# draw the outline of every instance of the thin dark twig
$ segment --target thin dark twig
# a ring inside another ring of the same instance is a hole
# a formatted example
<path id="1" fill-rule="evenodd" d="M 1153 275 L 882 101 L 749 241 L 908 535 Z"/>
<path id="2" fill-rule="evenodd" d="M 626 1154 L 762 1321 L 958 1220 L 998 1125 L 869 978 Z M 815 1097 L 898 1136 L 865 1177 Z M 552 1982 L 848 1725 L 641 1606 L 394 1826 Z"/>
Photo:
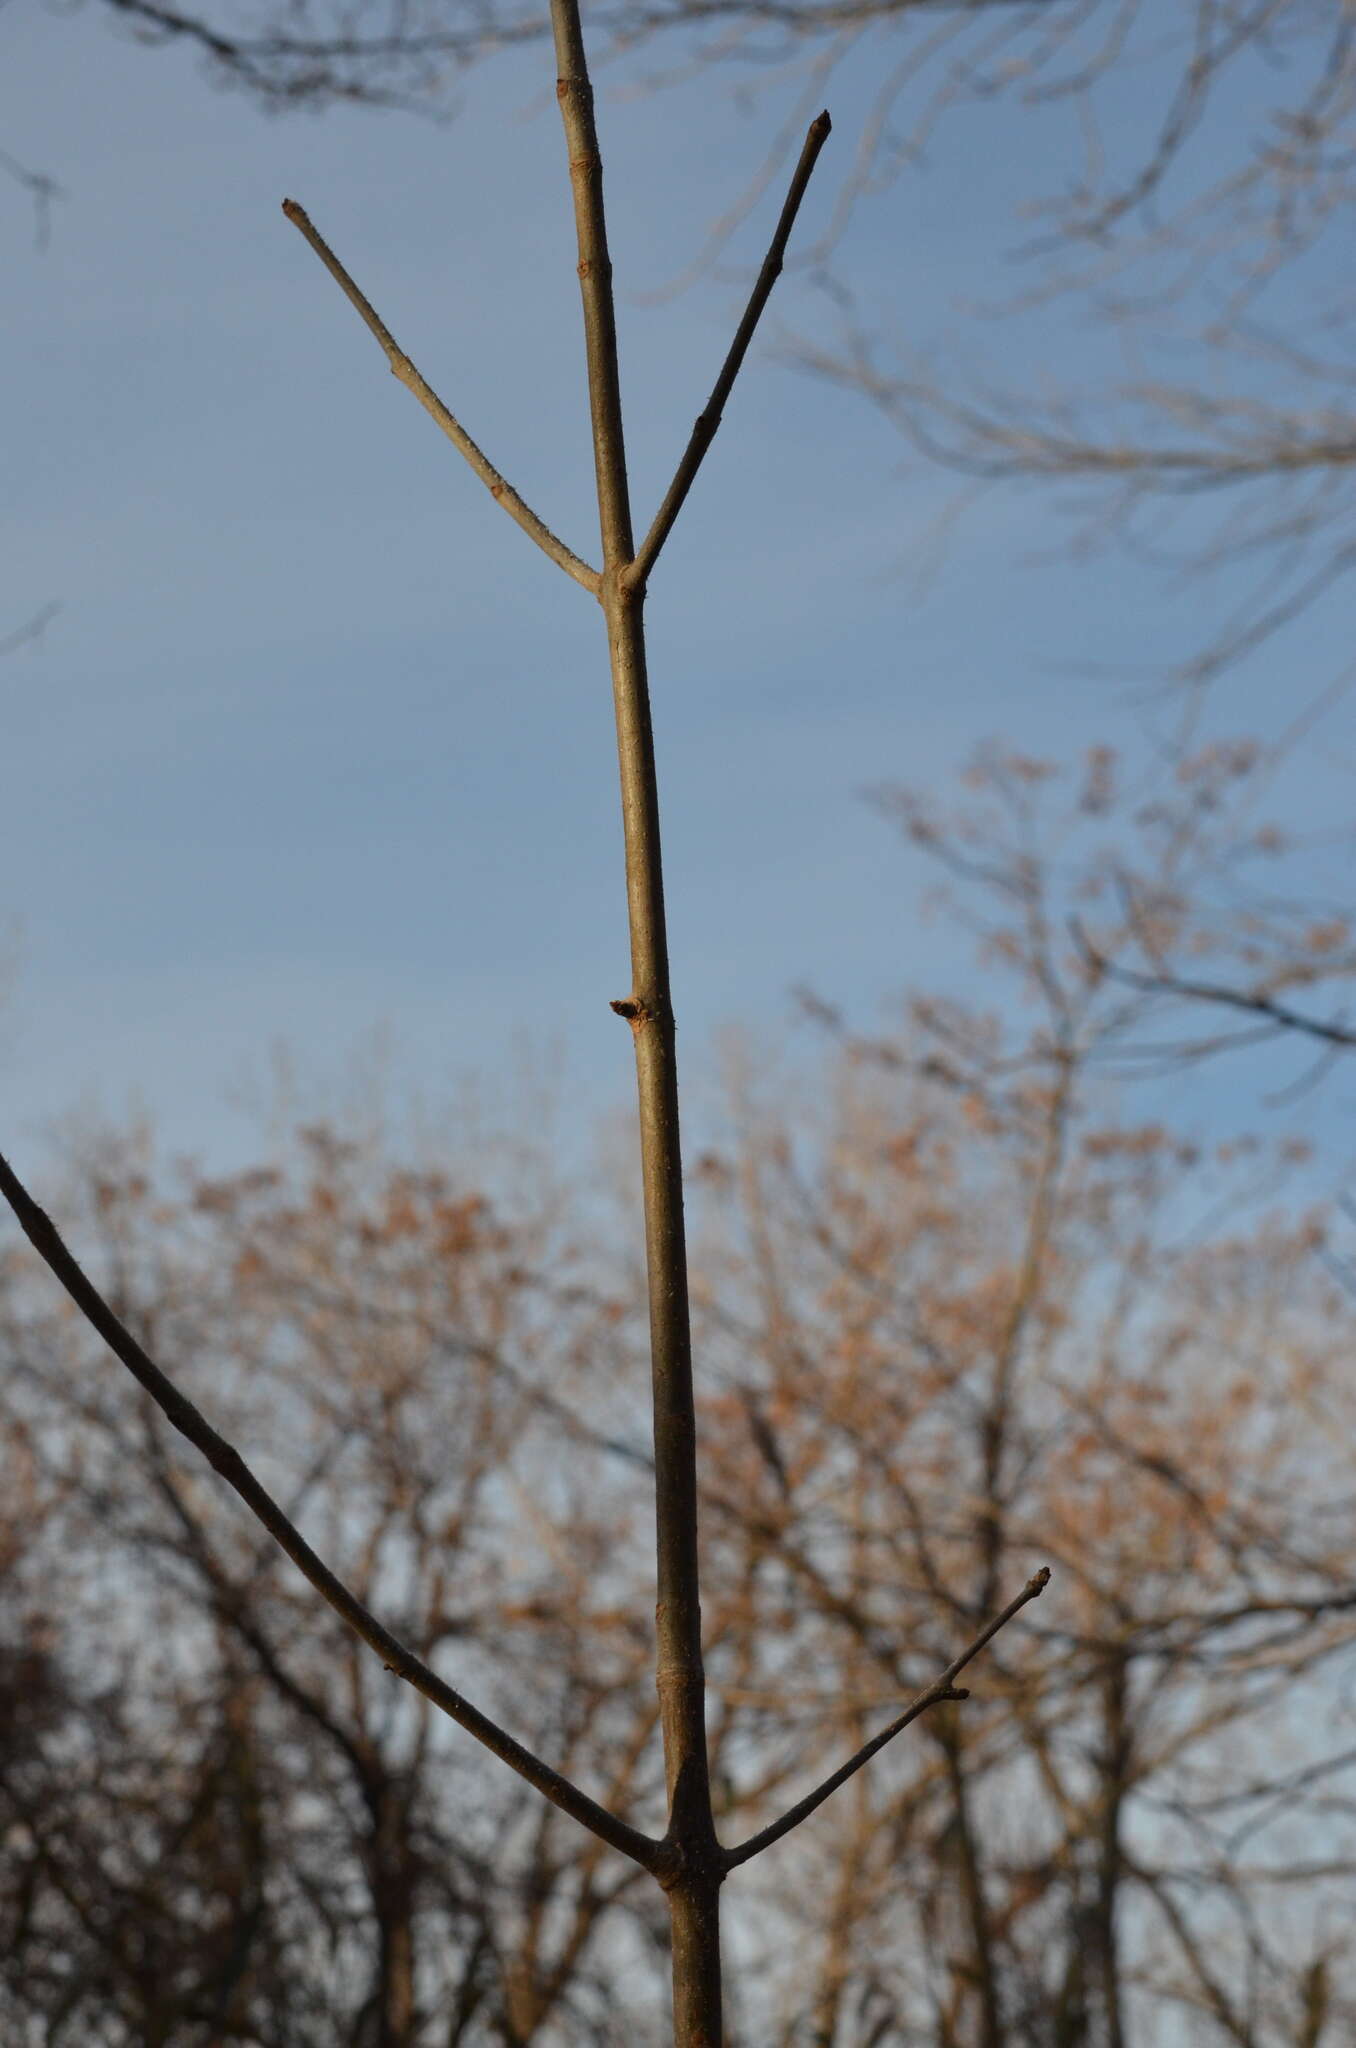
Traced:
<path id="1" fill-rule="evenodd" d="M 499 504 L 558 566 L 591 593 L 598 594 L 601 576 L 553 533 L 497 470 L 405 354 L 371 304 L 298 203 L 286 198 L 281 207 L 333 276 L 387 356 L 392 374 L 415 396 L 456 447 Z"/>
<path id="2" fill-rule="evenodd" d="M 747 307 L 707 404 L 697 419 L 671 485 L 627 574 L 627 583 L 643 586 L 682 506 L 721 421 L 722 412 L 774 284 L 783 267 L 784 253 L 799 209 L 820 152 L 832 129 L 827 109 L 811 122 L 769 250 L 758 276 Z"/>
<path id="3" fill-rule="evenodd" d="M 233 1446 L 226 1442 L 140 1346 L 84 1272 L 46 1212 L 33 1199 L 0 1154 L 0 1188 L 33 1246 L 85 1317 L 166 1416 L 169 1422 L 207 1458 L 330 1606 L 377 1652 L 388 1670 L 409 1683 L 564 1812 L 647 1869 L 655 1868 L 660 1845 L 606 1811 L 557 1771 L 530 1752 L 451 1687 L 390 1633 L 318 1557 Z"/>
<path id="4" fill-rule="evenodd" d="M 1049 1567 L 1042 1567 L 1010 1604 L 994 1617 L 951 1664 L 894 1720 L 788 1812 L 742 1844 L 723 1853 L 726 1871 L 746 1862 L 793 1830 L 911 1723 L 937 1704 L 967 1699 L 969 1692 L 954 1685 L 954 1679 L 1023 1606 L 1040 1595 L 1050 1578 Z"/>

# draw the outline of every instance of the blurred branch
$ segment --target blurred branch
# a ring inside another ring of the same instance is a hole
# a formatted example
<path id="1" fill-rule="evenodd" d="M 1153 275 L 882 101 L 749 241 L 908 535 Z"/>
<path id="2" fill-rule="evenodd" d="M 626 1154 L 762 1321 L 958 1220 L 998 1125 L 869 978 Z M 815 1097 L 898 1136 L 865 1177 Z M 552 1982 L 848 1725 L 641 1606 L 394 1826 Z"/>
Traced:
<path id="1" fill-rule="evenodd" d="M 4 656 L 40 639 L 47 626 L 62 608 L 60 600 L 52 600 L 42 606 L 38 612 L 22 626 L 0 641 L 0 656 Z"/>
<path id="2" fill-rule="evenodd" d="M 1099 973 L 1140 992 L 1163 995 L 1242 1011 L 1264 1019 L 1273 1030 L 1297 1032 L 1339 1049 L 1356 1048 L 1356 1029 L 1339 1021 L 1316 1018 L 1296 1010 L 1263 993 L 1234 988 L 1228 985 L 1182 977 L 1164 971 L 1148 974 L 1126 967 L 1101 955 L 1077 920 L 1071 920 L 1070 929 L 1085 958 Z M 1247 1033 L 1237 1041 L 1217 1041 L 1219 1050 L 1234 1042 L 1255 1043 L 1255 1034 Z"/>

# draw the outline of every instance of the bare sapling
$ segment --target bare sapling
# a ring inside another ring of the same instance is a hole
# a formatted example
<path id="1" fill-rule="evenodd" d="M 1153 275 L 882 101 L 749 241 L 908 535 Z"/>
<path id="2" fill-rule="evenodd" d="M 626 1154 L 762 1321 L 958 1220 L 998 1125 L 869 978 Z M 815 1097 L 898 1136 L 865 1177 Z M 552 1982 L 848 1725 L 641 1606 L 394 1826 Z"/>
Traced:
<path id="1" fill-rule="evenodd" d="M 393 1675 L 409 1684 L 582 1827 L 648 1872 L 666 1894 L 672 1929 L 673 2039 L 678 2048 L 717 2048 L 722 2040 L 720 1893 L 727 1876 L 785 1837 L 903 1730 L 933 1707 L 968 1696 L 956 1680 L 992 1637 L 1044 1588 L 1049 1572 L 1039 1571 L 885 1727 L 775 1821 L 739 1844 L 723 1845 L 716 1832 L 707 1757 L 698 1539 L 699 1494 L 673 1006 L 669 974 L 656 774 L 646 667 L 644 608 L 649 580 L 711 442 L 783 259 L 795 218 L 831 124 L 826 112 L 811 124 L 769 249 L 731 347 L 652 522 L 637 547 L 633 536 L 600 156 L 577 0 L 551 0 L 558 88 L 573 193 L 601 544 L 601 567 L 593 567 L 556 536 L 497 470 L 421 375 L 302 208 L 288 199 L 282 209 L 334 277 L 386 354 L 392 372 L 420 401 L 502 506 L 558 567 L 597 599 L 603 612 L 611 664 L 621 785 L 632 976 L 630 991 L 610 1006 L 631 1027 L 636 1063 L 652 1365 L 657 1581 L 655 1657 L 668 1803 L 664 1835 L 653 1837 L 606 1808 L 491 1719 L 402 1643 L 324 1563 L 240 1456 L 144 1350 L 82 1269 L 52 1222 L 0 1156 L 0 1186 L 33 1245 L 85 1317 L 167 1417 L 230 1485 L 321 1596 L 366 1641 Z"/>

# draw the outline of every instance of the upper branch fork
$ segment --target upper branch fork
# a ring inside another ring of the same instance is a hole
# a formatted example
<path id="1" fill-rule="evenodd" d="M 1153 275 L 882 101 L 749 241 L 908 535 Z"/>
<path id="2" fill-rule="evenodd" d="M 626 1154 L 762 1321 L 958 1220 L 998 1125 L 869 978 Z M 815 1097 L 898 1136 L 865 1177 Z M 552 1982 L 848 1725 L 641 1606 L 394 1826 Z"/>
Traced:
<path id="1" fill-rule="evenodd" d="M 719 427 L 726 404 L 784 260 L 788 241 L 820 152 L 832 129 L 827 109 L 810 124 L 774 233 L 742 318 L 706 405 L 698 415 L 672 480 L 638 551 L 633 549 L 629 504 L 614 475 L 597 476 L 605 558 L 624 592 L 642 592 Z M 556 565 L 590 593 L 603 598 L 603 576 L 566 545 L 509 484 L 406 355 L 355 280 L 298 203 L 286 198 L 281 207 L 338 283 L 386 354 L 392 374 L 417 398 L 503 508 Z M 605 238 L 596 236 L 602 213 L 592 188 L 601 183 L 601 162 L 592 123 L 592 87 L 582 60 L 582 39 L 576 52 L 571 48 L 556 87 L 567 126 L 576 129 L 579 145 L 571 147 L 569 168 L 576 195 L 580 240 L 579 275 L 585 303 L 586 342 L 591 369 L 617 356 L 610 265 Z M 595 437 L 621 445 L 620 396 L 606 375 L 595 389 Z"/>

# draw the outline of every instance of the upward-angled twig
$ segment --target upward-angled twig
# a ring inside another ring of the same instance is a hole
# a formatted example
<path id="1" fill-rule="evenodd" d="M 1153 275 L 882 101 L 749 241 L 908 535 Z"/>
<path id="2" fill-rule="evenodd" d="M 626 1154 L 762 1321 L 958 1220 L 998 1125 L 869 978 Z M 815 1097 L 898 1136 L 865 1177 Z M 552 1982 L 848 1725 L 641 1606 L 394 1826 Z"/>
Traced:
<path id="1" fill-rule="evenodd" d="M 237 1451 L 214 1430 L 199 1411 L 141 1347 L 84 1272 L 53 1223 L 0 1154 L 0 1188 L 31 1243 L 85 1317 L 160 1408 L 170 1423 L 206 1457 L 330 1606 L 382 1659 L 388 1669 L 409 1683 L 565 1813 L 647 1869 L 656 1869 L 661 1845 L 615 1817 L 483 1714 L 392 1635 L 318 1557 Z"/>
<path id="2" fill-rule="evenodd" d="M 674 478 L 627 575 L 627 582 L 643 586 L 675 521 L 720 423 L 722 412 L 770 293 L 783 267 L 783 258 L 794 222 L 820 152 L 831 131 L 830 115 L 825 109 L 811 123 L 774 235 L 743 317 L 705 408 L 697 419 Z"/>
<path id="3" fill-rule="evenodd" d="M 897 1717 L 788 1812 L 742 1844 L 723 1853 L 727 1871 L 746 1862 L 793 1830 L 894 1738 L 929 1709 L 944 1702 L 969 1697 L 965 1689 L 955 1687 L 954 1679 L 1025 1604 L 1039 1596 L 1050 1579 L 1049 1567 L 1042 1567 L 1027 1583 L 1023 1590 L 996 1616 L 977 1635 L 932 1684 L 919 1693 Z"/>
<path id="4" fill-rule="evenodd" d="M 286 198 L 281 207 L 329 270 L 386 354 L 393 375 L 409 389 L 457 448 L 493 496 L 547 556 L 583 587 L 596 595 L 600 581 L 599 574 L 553 533 L 497 470 L 401 349 L 375 310 L 299 204 Z"/>

